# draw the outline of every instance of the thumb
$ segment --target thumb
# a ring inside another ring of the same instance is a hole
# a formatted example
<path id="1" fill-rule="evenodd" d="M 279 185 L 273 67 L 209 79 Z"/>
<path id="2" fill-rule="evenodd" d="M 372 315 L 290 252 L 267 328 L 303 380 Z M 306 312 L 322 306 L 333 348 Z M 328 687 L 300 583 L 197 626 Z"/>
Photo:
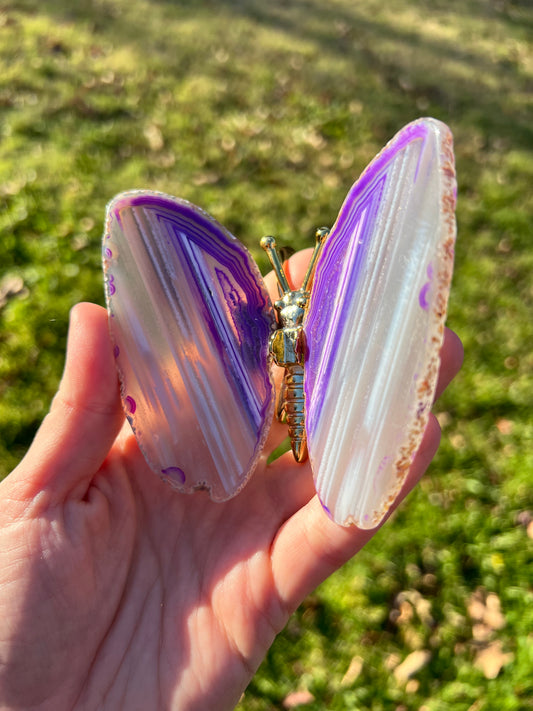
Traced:
<path id="1" fill-rule="evenodd" d="M 25 490 L 25 497 L 32 497 L 45 488 L 54 500 L 63 500 L 66 496 L 83 497 L 91 480 L 104 461 L 124 421 L 120 400 L 118 381 L 107 324 L 106 310 L 94 304 L 82 303 L 74 307 L 71 311 L 65 368 L 59 389 L 31 447 L 21 463 L 9 478 L 16 478 Z"/>

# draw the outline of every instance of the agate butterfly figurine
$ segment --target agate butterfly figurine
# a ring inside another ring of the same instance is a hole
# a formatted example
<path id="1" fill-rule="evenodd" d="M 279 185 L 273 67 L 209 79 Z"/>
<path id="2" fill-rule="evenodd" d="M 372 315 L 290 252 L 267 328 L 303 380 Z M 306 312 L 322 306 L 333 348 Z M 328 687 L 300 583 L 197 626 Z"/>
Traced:
<path id="1" fill-rule="evenodd" d="M 244 246 L 203 210 L 183 200 L 147 190 L 119 194 L 108 206 L 103 248 L 106 296 L 124 409 L 149 467 L 183 493 L 206 488 L 214 501 L 223 501 L 237 494 L 247 482 L 263 452 L 274 411 L 287 419 L 296 458 L 302 461 L 308 454 L 318 495 L 326 512 L 339 524 L 373 528 L 382 520 L 399 492 L 423 436 L 435 391 L 453 263 L 456 187 L 451 133 L 443 123 L 430 118 L 417 120 L 402 129 L 375 158 L 349 192 L 331 231 L 319 230 L 315 252 L 302 288 L 291 291 L 271 238 L 262 239 L 278 277 L 281 298 L 272 306 L 256 264 Z M 272 359 L 287 370 L 277 407 L 270 372 Z"/>

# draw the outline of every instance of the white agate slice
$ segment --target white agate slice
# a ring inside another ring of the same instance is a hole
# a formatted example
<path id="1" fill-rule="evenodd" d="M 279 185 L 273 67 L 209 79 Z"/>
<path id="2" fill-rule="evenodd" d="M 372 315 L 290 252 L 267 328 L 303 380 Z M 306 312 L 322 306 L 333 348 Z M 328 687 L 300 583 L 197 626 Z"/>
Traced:
<path id="1" fill-rule="evenodd" d="M 405 480 L 424 433 L 436 387 L 447 302 L 452 273 L 455 232 L 454 212 L 456 191 L 451 133 L 445 125 L 433 119 L 421 119 L 405 127 L 377 156 L 350 191 L 318 261 L 305 327 L 308 350 L 305 371 L 306 424 L 309 454 L 318 494 L 326 510 L 337 523 L 369 529 L 377 526 L 389 510 Z"/>
<path id="2" fill-rule="evenodd" d="M 108 206 L 103 248 L 106 295 L 110 327 L 121 384 L 123 405 L 142 452 L 153 471 L 183 493 L 206 488 L 214 501 L 223 501 L 238 493 L 252 473 L 262 452 L 272 420 L 274 393 L 269 371 L 268 339 L 275 324 L 271 304 L 260 274 L 250 254 L 240 242 L 205 212 L 185 201 L 147 190 L 120 194 Z"/>

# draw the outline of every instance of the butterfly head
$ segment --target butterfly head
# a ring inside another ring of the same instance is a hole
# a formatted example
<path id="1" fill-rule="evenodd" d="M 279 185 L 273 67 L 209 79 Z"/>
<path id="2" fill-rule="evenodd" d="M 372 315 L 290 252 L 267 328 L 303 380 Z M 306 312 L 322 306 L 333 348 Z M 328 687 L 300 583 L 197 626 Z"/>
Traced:
<path id="1" fill-rule="evenodd" d="M 309 299 L 309 292 L 302 290 L 293 291 L 283 294 L 281 298 L 275 302 L 274 306 L 279 315 L 280 324 L 283 328 L 288 327 L 296 327 L 302 324 L 303 318 L 305 314 Z"/>

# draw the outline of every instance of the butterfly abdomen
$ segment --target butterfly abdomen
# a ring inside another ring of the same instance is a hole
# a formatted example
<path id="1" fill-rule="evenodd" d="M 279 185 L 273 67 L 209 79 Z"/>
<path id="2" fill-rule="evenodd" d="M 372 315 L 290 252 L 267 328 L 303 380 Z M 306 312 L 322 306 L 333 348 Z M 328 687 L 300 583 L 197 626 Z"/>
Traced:
<path id="1" fill-rule="evenodd" d="M 300 462 L 305 460 L 307 453 L 305 426 L 304 376 L 304 366 L 297 364 L 294 364 L 286 366 L 284 378 L 284 386 L 283 390 L 284 396 L 283 409 L 285 413 L 293 453 L 296 461 Z"/>
<path id="2" fill-rule="evenodd" d="M 283 384 L 278 405 L 278 417 L 285 415 L 294 456 L 298 462 L 304 461 L 307 455 L 305 427 L 304 374 L 305 342 L 303 327 L 299 326 L 284 326 L 273 333 L 270 343 L 271 353 L 275 363 L 285 369 Z"/>
<path id="3" fill-rule="evenodd" d="M 296 461 L 303 462 L 307 457 L 307 441 L 305 423 L 304 368 L 306 352 L 306 342 L 303 321 L 309 301 L 310 293 L 309 289 L 314 275 L 314 270 L 321 247 L 329 233 L 328 228 L 320 228 L 316 233 L 316 242 L 314 251 L 301 287 L 298 291 L 291 289 L 279 257 L 275 248 L 275 241 L 273 237 L 264 237 L 261 241 L 261 245 L 267 253 L 277 276 L 281 298 L 274 304 L 279 316 L 279 329 L 272 334 L 270 341 L 270 352 L 275 364 L 286 369 L 277 409 L 278 419 L 286 418 L 292 450 Z"/>

